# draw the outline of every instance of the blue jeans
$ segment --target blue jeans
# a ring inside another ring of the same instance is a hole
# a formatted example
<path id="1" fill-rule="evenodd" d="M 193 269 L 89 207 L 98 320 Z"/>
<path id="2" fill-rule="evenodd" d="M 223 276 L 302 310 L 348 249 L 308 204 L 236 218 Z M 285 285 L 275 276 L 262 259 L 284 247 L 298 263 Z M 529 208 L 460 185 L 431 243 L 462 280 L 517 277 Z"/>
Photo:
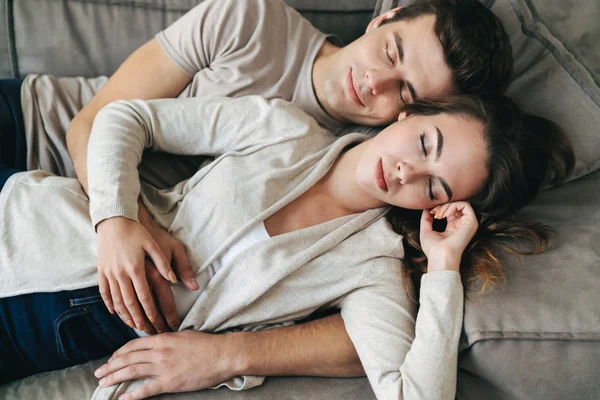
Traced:
<path id="1" fill-rule="evenodd" d="M 18 379 L 41 372 L 65 368 L 109 355 L 129 341 L 138 337 L 133 330 L 123 323 L 116 313 L 111 315 L 106 308 L 96 287 L 51 293 L 36 293 L 0 299 L 0 385 Z"/>
<path id="2" fill-rule="evenodd" d="M 17 172 L 26 170 L 26 146 L 23 123 L 23 115 L 21 105 L 21 92 L 22 80 L 10 79 L 0 79 L 0 190 L 11 175 Z"/>

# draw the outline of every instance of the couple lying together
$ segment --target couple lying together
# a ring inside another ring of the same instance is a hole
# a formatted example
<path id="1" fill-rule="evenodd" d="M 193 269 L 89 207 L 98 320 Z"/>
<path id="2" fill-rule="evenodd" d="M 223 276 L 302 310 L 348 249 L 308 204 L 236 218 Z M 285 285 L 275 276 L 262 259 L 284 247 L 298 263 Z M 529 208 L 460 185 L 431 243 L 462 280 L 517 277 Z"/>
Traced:
<path id="1" fill-rule="evenodd" d="M 572 166 L 572 154 L 566 137 L 547 120 L 522 114 L 508 98 L 465 96 L 433 101 L 418 101 L 404 107 L 398 120 L 372 138 L 356 133 L 336 138 L 291 103 L 251 96 L 234 99 L 219 97 L 141 101 L 118 101 L 104 108 L 95 118 L 89 143 L 88 166 L 88 200 L 77 179 L 57 177 L 39 170 L 12 175 L 1 193 L 1 283 L 3 377 L 16 378 L 113 354 L 102 374 L 111 376 L 101 386 L 157 374 L 151 361 L 153 341 L 125 324 L 130 319 L 116 305 L 115 292 L 138 291 L 140 282 L 127 279 L 97 281 L 97 251 L 111 252 L 110 243 L 128 243 L 133 236 L 147 234 L 137 218 L 139 197 L 155 222 L 183 244 L 196 282 L 178 282 L 158 246 L 132 249 L 131 268 L 144 268 L 144 256 L 151 258 L 164 278 L 172 280 L 178 314 L 183 321 L 176 335 L 192 335 L 194 331 L 220 332 L 240 327 L 258 329 L 299 320 L 326 308 L 339 308 L 347 331 L 378 398 L 447 398 L 455 392 L 457 353 L 463 313 L 463 293 L 472 277 L 486 276 L 499 267 L 491 250 L 495 237 L 504 242 L 511 236 L 543 241 L 545 232 L 510 219 L 513 212 L 527 203 L 547 180 L 561 181 Z M 209 154 L 218 157 L 188 180 L 162 191 L 140 181 L 137 168 L 145 149 L 183 155 Z M 55 302 L 79 305 L 69 312 L 83 314 L 76 328 L 62 336 L 33 337 L 53 328 Z M 410 274 L 421 275 L 418 313 Z M 437 229 L 434 220 L 446 221 L 444 229 Z M 47 354 L 38 363 L 36 351 Z"/>
<path id="2" fill-rule="evenodd" d="M 331 365 L 340 364 L 355 351 L 378 399 L 455 398 L 458 344 L 462 323 L 464 294 L 474 282 L 485 285 L 502 275 L 496 251 L 516 240 L 530 240 L 536 252 L 546 248 L 547 232 L 542 225 L 516 221 L 512 214 L 529 202 L 544 185 L 562 183 L 574 166 L 573 150 L 563 132 L 550 121 L 523 113 L 507 98 L 500 95 L 459 95 L 431 100 L 412 98 L 395 113 L 396 119 L 373 138 L 356 132 L 336 138 L 298 107 L 285 101 L 254 96 L 234 98 L 211 96 L 188 99 L 134 100 L 112 102 L 95 115 L 87 150 L 87 194 L 77 179 L 60 177 L 41 170 L 12 174 L 0 194 L 0 383 L 113 355 L 95 374 L 104 388 L 135 379 L 150 378 L 120 399 L 139 399 L 165 392 L 190 391 L 220 385 L 248 388 L 263 382 L 257 375 L 285 374 L 313 369 L 315 375 L 348 376 L 347 370 L 315 366 L 316 356 L 298 356 L 274 345 L 265 357 L 281 357 L 288 368 L 272 369 L 219 363 L 198 367 L 203 358 L 228 360 L 232 351 L 244 352 L 244 333 L 289 325 L 322 310 L 339 310 L 344 325 L 330 325 L 330 331 L 343 331 L 349 339 L 330 342 Z M 216 157 L 188 179 L 168 188 L 158 188 L 139 177 L 138 168 L 144 155 L 155 152 Z M 208 336 L 240 338 L 237 348 L 202 346 Z M 167 255 L 155 240 L 160 231 L 173 236 L 182 245 Z M 316 94 L 324 108 L 338 104 L 333 93 L 320 94 Z M 172 299 L 177 319 L 162 318 L 170 313 L 162 299 Z M 148 286 L 151 279 L 171 280 L 172 286 Z M 208 368 L 221 372 L 206 379 Z"/>

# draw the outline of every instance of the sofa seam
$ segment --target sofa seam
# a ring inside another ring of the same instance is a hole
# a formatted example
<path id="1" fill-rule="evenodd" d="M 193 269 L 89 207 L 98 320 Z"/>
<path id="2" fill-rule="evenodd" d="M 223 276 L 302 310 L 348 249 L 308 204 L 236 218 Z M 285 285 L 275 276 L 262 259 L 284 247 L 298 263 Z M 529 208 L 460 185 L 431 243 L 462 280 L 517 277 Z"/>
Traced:
<path id="1" fill-rule="evenodd" d="M 597 107 L 600 107 L 600 96 L 587 88 L 581 73 L 571 66 L 566 57 L 562 56 L 560 51 L 556 51 L 556 47 L 548 40 L 534 30 L 529 28 L 525 20 L 525 15 L 515 6 L 515 2 L 520 0 L 512 0 L 508 3 L 512 6 L 513 11 L 520 23 L 523 34 L 539 42 L 553 57 L 556 61 L 568 74 L 582 91 L 595 103 Z M 597 77 L 587 67 L 580 59 L 579 54 L 573 50 L 566 40 L 561 40 L 541 17 L 530 0 L 522 0 L 526 6 L 532 17 L 533 22 L 542 26 L 557 40 L 561 43 L 564 48 L 566 53 L 571 57 L 586 71 L 597 88 L 600 87 L 600 82 L 597 81 Z"/>
<path id="2" fill-rule="evenodd" d="M 18 60 L 16 48 L 16 41 L 14 27 L 14 15 L 13 6 L 14 0 L 6 0 L 5 3 L 6 14 L 5 17 L 7 38 L 7 42 L 9 61 L 10 66 L 11 70 L 11 74 L 12 78 L 18 79 L 20 75 L 19 70 L 18 64 Z"/>
<path id="3" fill-rule="evenodd" d="M 162 5 L 153 5 L 135 1 L 136 0 L 126 0 L 116 1 L 109 3 L 103 0 L 66 0 L 70 3 L 79 3 L 101 5 L 113 7 L 114 6 L 126 6 L 139 9 L 158 10 L 169 12 L 188 12 L 191 8 L 184 7 L 168 8 L 164 2 Z M 295 9 L 299 12 L 337 13 L 352 13 L 356 14 L 369 13 L 373 13 L 373 8 L 367 8 L 356 10 L 323 10 L 310 8 L 310 9 Z M 53 0 L 56 2 L 64 2 L 64 0 Z"/>

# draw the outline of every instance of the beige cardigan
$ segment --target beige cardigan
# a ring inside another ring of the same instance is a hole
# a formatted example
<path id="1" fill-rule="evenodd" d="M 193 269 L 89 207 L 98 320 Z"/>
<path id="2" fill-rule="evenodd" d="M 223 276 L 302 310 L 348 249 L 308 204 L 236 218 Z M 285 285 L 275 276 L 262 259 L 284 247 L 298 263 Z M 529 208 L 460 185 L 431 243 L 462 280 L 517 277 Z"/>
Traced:
<path id="1" fill-rule="evenodd" d="M 188 257 L 200 282 L 209 264 L 254 224 L 263 220 L 299 196 L 324 176 L 344 148 L 367 139 L 355 133 L 336 140 L 296 107 L 282 101 L 252 97 L 235 99 L 209 98 L 116 102 L 101 111 L 94 122 L 88 155 L 90 206 L 75 181 L 38 172 L 19 174 L 10 179 L 0 198 L 3 212 L 0 222 L 2 235 L 0 296 L 31 292 L 73 289 L 95 284 L 95 237 L 92 226 L 104 219 L 120 215 L 136 220 L 139 190 L 154 219 L 186 246 Z M 403 251 L 401 237 L 394 233 L 384 217 L 387 207 L 335 219 L 323 224 L 273 237 L 242 252 L 230 268 L 222 269 L 209 281 L 180 328 L 216 332 L 242 326 L 250 328 L 300 319 L 321 308 L 338 307 L 378 399 L 453 399 L 455 394 L 457 350 L 462 320 L 463 294 L 458 272 L 443 271 L 423 276 L 419 312 L 404 288 L 401 274 Z M 222 155 L 188 180 L 171 189 L 159 191 L 147 185 L 140 186 L 137 168 L 144 149 L 182 154 Z M 97 390 L 93 398 L 105 400 L 133 385 Z M 249 378 L 229 382 L 244 389 L 261 381 Z"/>

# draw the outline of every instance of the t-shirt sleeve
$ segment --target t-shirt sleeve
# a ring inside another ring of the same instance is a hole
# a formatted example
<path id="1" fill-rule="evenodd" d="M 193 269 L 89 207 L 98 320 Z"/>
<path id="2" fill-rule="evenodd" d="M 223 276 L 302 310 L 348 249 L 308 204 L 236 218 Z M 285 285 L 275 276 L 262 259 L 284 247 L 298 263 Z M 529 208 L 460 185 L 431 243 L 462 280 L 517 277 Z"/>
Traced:
<path id="1" fill-rule="evenodd" d="M 199 71 L 210 66 L 214 61 L 243 50 L 245 46 L 258 28 L 269 0 L 207 0 L 196 6 L 167 28 L 156 35 L 156 39 L 170 58 L 191 78 Z"/>
<path id="2" fill-rule="evenodd" d="M 238 151 L 272 142 L 314 134 L 323 135 L 327 134 L 314 120 L 292 104 L 281 100 L 266 100 L 258 96 L 235 98 L 207 96 L 201 98 L 116 101 L 103 108 L 97 115 L 93 124 L 88 147 L 88 180 L 91 218 L 95 226 L 104 219 L 121 216 L 137 221 L 137 201 L 140 191 L 140 183 L 137 169 L 144 150 L 159 151 L 180 155 L 200 155 L 215 156 L 231 151 Z"/>
<path id="3" fill-rule="evenodd" d="M 378 399 L 455 399 L 458 345 L 462 325 L 463 309 L 463 291 L 459 273 L 452 271 L 437 271 L 423 275 L 420 293 L 420 308 L 417 315 L 416 306 L 402 285 L 390 278 L 385 266 L 378 263 L 370 268 L 360 287 L 345 298 L 341 304 L 341 313 L 348 333 L 353 342 L 371 385 Z"/>

